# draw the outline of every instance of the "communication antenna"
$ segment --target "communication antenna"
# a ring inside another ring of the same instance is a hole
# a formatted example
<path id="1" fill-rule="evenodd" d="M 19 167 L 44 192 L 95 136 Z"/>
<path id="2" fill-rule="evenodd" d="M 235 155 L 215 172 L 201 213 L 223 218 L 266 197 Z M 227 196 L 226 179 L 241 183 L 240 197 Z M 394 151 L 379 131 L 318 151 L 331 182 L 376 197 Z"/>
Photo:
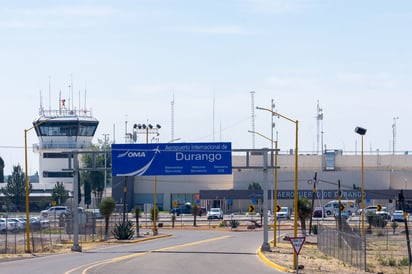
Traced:
<path id="1" fill-rule="evenodd" d="M 394 117 L 393 120 L 394 121 L 392 126 L 393 136 L 393 155 L 395 154 L 396 148 L 396 128 L 397 126 L 396 121 L 400 118 L 398 117 Z"/>
<path id="2" fill-rule="evenodd" d="M 49 110 L 51 110 L 51 78 L 49 74 Z"/>
<path id="3" fill-rule="evenodd" d="M 173 94 L 171 104 L 171 140 L 174 140 L 174 103 L 175 105 L 174 96 L 174 92 Z"/>
<path id="4" fill-rule="evenodd" d="M 323 135 L 323 124 L 322 127 L 322 133 L 320 130 L 320 125 L 322 120 L 323 122 L 323 111 L 321 107 L 320 109 L 319 103 L 319 99 L 317 102 L 317 113 L 316 117 L 317 121 L 317 154 L 319 154 L 320 135 L 321 132 Z M 322 147 L 323 145 L 323 139 L 322 141 Z M 322 149 L 323 151 L 323 148 Z"/>
<path id="5" fill-rule="evenodd" d="M 212 134 L 213 142 L 215 141 L 215 95 L 213 95 L 213 112 L 212 116 L 213 114 L 212 120 L 213 118 L 212 124 L 213 130 Z"/>
<path id="6" fill-rule="evenodd" d="M 254 97 L 255 91 L 251 91 L 251 123 L 252 131 L 255 132 L 255 114 Z M 252 138 L 252 147 L 254 150 L 255 146 L 255 134 L 251 134 Z"/>

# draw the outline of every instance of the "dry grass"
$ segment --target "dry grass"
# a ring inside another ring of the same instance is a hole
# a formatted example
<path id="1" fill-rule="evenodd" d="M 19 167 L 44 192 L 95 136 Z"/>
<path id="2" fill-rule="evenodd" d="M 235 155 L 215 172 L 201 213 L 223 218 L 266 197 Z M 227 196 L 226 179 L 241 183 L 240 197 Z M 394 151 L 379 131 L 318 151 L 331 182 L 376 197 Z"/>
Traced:
<path id="1" fill-rule="evenodd" d="M 394 274 L 409 273 L 408 266 L 402 265 L 401 261 L 407 260 L 408 255 L 406 247 L 405 235 L 401 233 L 396 235 L 389 235 L 382 237 L 374 235 L 368 240 L 367 249 L 367 272 L 361 270 L 332 257 L 327 256 L 318 250 L 316 243 L 311 242 L 309 237 L 300 252 L 298 258 L 298 264 L 303 265 L 303 269 L 299 270 L 299 273 L 340 273 L 344 274 L 355 273 L 389 273 Z M 280 266 L 288 268 L 291 273 L 296 271 L 293 267 L 293 255 L 294 251 L 290 242 L 284 240 L 277 243 L 277 246 L 272 248 L 271 252 L 264 252 L 264 255 L 271 261 Z"/>
<path id="2" fill-rule="evenodd" d="M 334 258 L 326 256 L 317 249 L 317 245 L 305 243 L 301 250 L 298 257 L 298 264 L 303 266 L 303 269 L 299 269 L 299 273 L 340 273 L 344 274 L 355 273 L 364 273 L 363 271 L 346 264 Z M 288 242 L 282 242 L 273 247 L 271 252 L 264 252 L 264 255 L 271 261 L 281 266 L 288 268 L 289 272 L 293 273 L 296 271 L 293 267 L 293 255 L 294 251 L 292 245 Z"/>

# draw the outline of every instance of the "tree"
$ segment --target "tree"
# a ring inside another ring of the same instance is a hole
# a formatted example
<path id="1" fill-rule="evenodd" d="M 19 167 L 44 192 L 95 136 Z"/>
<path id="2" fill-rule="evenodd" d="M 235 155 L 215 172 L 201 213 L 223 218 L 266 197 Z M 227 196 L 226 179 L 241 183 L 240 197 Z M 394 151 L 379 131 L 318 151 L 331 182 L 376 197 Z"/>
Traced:
<path id="1" fill-rule="evenodd" d="M 134 214 L 136 221 L 136 236 L 139 237 L 139 219 L 141 215 L 142 210 L 141 209 L 139 206 L 135 206 L 134 210 Z"/>
<path id="2" fill-rule="evenodd" d="M 87 206 L 88 209 L 91 203 L 91 185 L 89 181 L 88 180 L 84 180 L 83 184 L 84 190 L 84 197 L 85 201 L 84 201 Z"/>
<path id="3" fill-rule="evenodd" d="M 306 218 L 307 218 L 311 215 L 312 211 L 311 202 L 308 198 L 299 198 L 298 201 L 298 214 L 301 224 L 302 233 L 305 237 L 306 235 Z"/>
<path id="4" fill-rule="evenodd" d="M 111 196 L 100 203 L 99 208 L 101 214 L 104 218 L 105 222 L 105 241 L 107 241 L 108 237 L 109 220 L 112 213 L 114 212 L 116 204 L 114 199 Z"/>
<path id="5" fill-rule="evenodd" d="M 262 188 L 260 184 L 256 182 L 254 182 L 250 184 L 249 183 L 248 190 L 262 190 Z"/>
<path id="6" fill-rule="evenodd" d="M 155 206 L 157 207 L 153 206 L 150 211 L 150 220 L 153 222 L 156 216 L 156 222 L 159 218 L 159 210 L 157 206 Z"/>
<path id="7" fill-rule="evenodd" d="M 18 166 L 13 166 L 13 170 L 12 175 L 8 177 L 7 184 L 5 188 L 4 186 L 1 190 L 5 196 L 8 209 L 10 209 L 10 206 L 13 205 L 15 206 L 17 210 L 22 211 L 25 209 L 25 195 L 26 191 L 25 186 L 25 174 L 22 170 L 20 165 L 16 165 Z M 32 189 L 32 185 L 29 182 L 29 194 Z"/>
<path id="8" fill-rule="evenodd" d="M 69 197 L 69 193 L 65 188 L 63 183 L 58 181 L 52 190 L 52 201 L 56 201 L 58 205 L 65 204 L 65 203 Z"/>
<path id="9" fill-rule="evenodd" d="M 193 226 L 196 227 L 196 218 L 199 213 L 199 209 L 197 204 L 195 203 L 194 203 L 191 208 L 191 213 L 193 216 L 194 217 Z"/>
<path id="10" fill-rule="evenodd" d="M 90 149 L 94 151 L 100 151 L 103 153 L 87 153 L 82 156 L 82 163 L 84 167 L 89 168 L 104 168 L 106 163 L 106 168 L 111 166 L 111 153 L 106 153 L 106 160 L 105 157 L 105 151 L 107 152 L 110 144 L 106 144 L 100 140 L 97 141 L 100 142 L 96 145 L 93 145 Z M 105 183 L 104 179 L 105 177 L 105 171 L 90 170 L 82 172 L 83 182 L 87 180 L 90 184 L 90 188 L 98 204 L 100 203 L 104 191 Z M 110 179 L 111 173 L 106 170 L 106 179 Z"/>
<path id="11" fill-rule="evenodd" d="M 0 182 L 4 182 L 4 169 L 5 165 L 3 160 L 0 156 Z"/>

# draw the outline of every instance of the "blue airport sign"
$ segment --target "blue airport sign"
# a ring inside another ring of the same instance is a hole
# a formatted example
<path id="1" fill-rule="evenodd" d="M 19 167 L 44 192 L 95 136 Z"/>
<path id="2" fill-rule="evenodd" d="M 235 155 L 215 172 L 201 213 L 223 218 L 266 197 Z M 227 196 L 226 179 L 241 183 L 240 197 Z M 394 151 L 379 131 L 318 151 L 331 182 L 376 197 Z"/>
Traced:
<path id="1" fill-rule="evenodd" d="M 232 163 L 231 142 L 214 142 L 212 143 L 167 143 L 145 144 L 112 144 L 112 176 L 149 176 L 172 175 L 201 175 L 232 174 Z"/>

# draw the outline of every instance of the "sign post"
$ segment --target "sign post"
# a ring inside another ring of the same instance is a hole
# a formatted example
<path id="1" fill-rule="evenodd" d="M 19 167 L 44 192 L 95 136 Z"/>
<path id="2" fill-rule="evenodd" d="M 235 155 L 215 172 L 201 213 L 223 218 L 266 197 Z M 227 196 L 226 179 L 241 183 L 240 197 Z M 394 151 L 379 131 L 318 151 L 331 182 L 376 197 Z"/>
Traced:
<path id="1" fill-rule="evenodd" d="M 294 249 L 294 251 L 296 255 L 296 272 L 297 274 L 299 270 L 298 257 L 298 256 L 303 245 L 305 241 L 305 237 L 290 237 L 289 239 Z"/>

